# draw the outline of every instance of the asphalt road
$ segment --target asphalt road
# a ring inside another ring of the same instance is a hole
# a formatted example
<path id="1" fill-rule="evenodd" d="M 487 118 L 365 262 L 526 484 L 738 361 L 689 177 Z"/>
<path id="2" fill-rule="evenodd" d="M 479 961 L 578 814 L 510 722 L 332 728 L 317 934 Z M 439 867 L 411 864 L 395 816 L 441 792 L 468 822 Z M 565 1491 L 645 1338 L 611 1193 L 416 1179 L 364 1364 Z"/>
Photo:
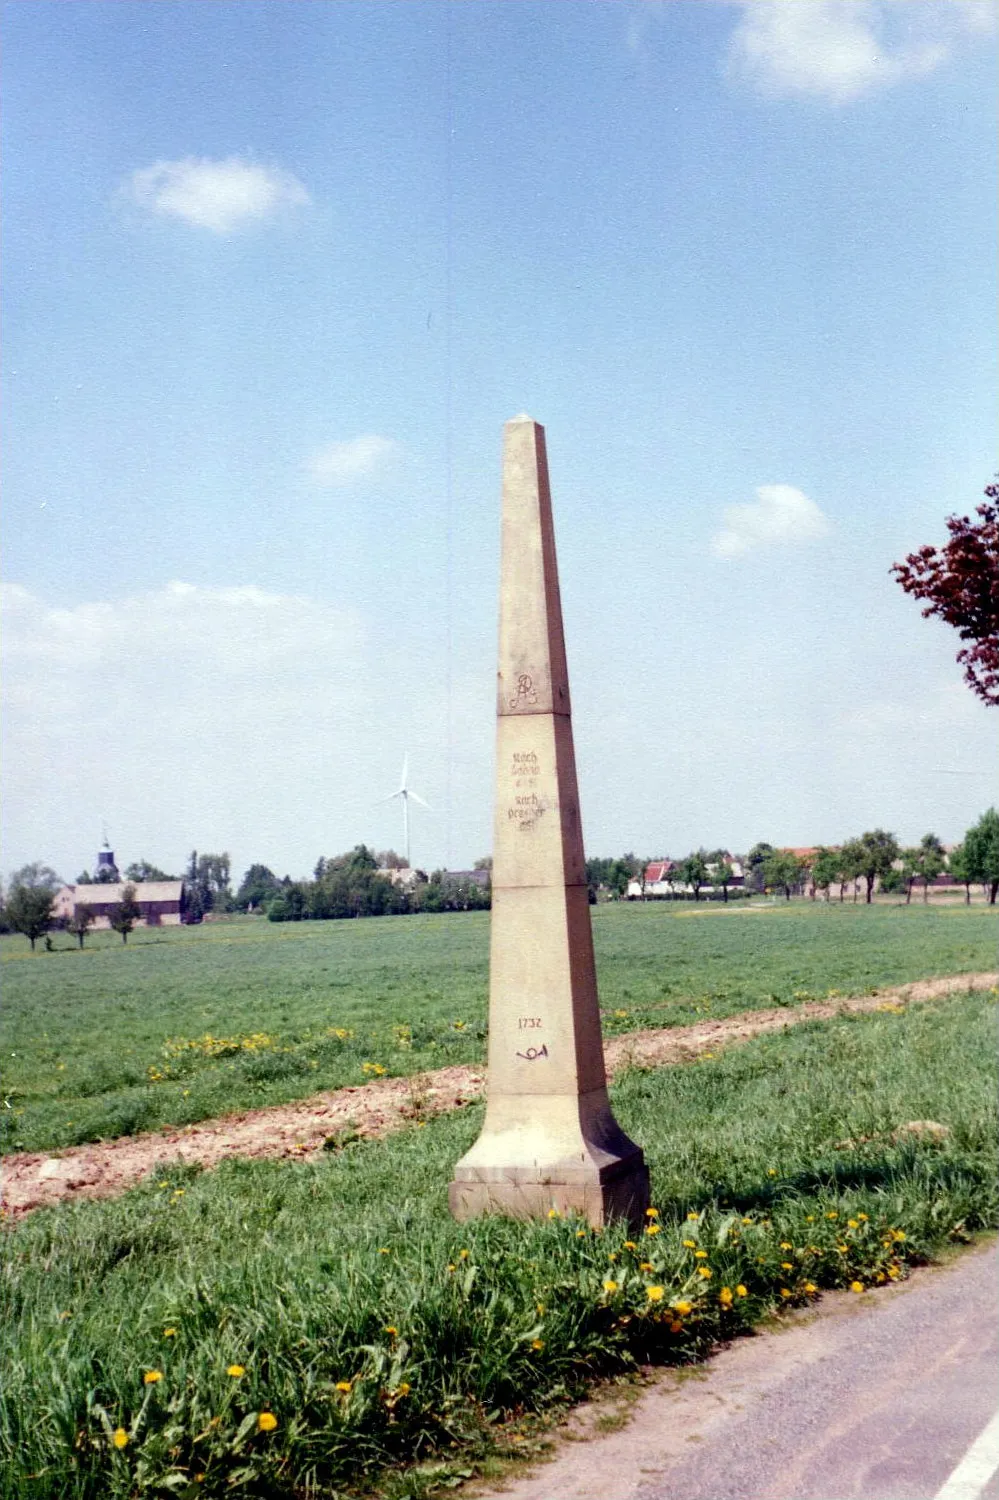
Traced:
<path id="1" fill-rule="evenodd" d="M 999 1457 L 999 1426 L 981 1438 L 999 1409 L 999 1246 L 994 1243 L 962 1254 L 945 1266 L 917 1272 L 909 1282 L 865 1294 L 836 1293 L 823 1298 L 814 1314 L 794 1317 L 786 1329 L 739 1340 L 708 1363 L 701 1379 L 666 1377 L 641 1398 L 628 1425 L 609 1436 L 565 1444 L 552 1462 L 504 1490 L 510 1500 L 863 1500 L 999 1500 L 999 1473 L 990 1471 Z"/>

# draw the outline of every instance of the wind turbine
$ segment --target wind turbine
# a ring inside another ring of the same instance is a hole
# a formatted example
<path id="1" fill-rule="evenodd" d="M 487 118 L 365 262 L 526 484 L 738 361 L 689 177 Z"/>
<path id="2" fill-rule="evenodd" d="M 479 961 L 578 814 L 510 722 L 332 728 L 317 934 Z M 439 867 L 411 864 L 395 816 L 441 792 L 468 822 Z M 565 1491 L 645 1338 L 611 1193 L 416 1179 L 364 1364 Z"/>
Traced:
<path id="1" fill-rule="evenodd" d="M 411 799 L 431 811 L 430 806 L 425 800 L 407 786 L 408 774 L 408 752 L 404 758 L 399 788 L 389 796 L 380 800 L 379 806 L 398 798 L 402 800 L 403 812 L 405 856 L 407 868 L 411 868 L 410 855 L 410 836 L 409 803 Z"/>

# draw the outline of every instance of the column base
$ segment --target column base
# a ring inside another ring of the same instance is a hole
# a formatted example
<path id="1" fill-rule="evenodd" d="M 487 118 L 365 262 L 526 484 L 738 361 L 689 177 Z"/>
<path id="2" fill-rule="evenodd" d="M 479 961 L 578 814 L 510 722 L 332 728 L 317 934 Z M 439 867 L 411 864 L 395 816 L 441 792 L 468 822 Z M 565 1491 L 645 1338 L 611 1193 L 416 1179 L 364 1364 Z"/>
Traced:
<path id="1" fill-rule="evenodd" d="M 595 1168 L 555 1166 L 550 1169 L 517 1167 L 464 1168 L 459 1161 L 449 1189 L 449 1205 L 454 1218 L 463 1220 L 491 1213 L 519 1219 L 546 1217 L 552 1209 L 563 1215 L 576 1214 L 598 1228 L 613 1219 L 624 1219 L 636 1229 L 643 1224 L 650 1199 L 649 1173 L 641 1151 L 636 1148 L 635 1155 Z"/>

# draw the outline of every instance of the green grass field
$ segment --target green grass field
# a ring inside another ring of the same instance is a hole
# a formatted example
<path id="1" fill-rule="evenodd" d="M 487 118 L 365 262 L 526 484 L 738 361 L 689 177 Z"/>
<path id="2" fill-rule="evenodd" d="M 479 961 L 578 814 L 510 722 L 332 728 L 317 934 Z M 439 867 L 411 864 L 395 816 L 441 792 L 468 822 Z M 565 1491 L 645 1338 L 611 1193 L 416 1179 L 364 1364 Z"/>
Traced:
<path id="1" fill-rule="evenodd" d="M 362 1142 L 309 1162 L 229 1162 L 212 1172 L 170 1171 L 118 1199 L 39 1211 L 3 1236 L 0 1495 L 19 1500 L 118 1500 L 143 1495 L 335 1498 L 379 1482 L 385 1495 L 422 1497 L 472 1471 L 490 1452 L 515 1453 L 534 1414 L 576 1397 L 593 1378 L 645 1361 L 684 1362 L 785 1305 L 806 1303 L 823 1287 L 871 1288 L 996 1221 L 995 995 L 957 996 L 906 1011 L 807 1023 L 679 1068 L 627 1072 L 613 1092 L 616 1113 L 650 1158 L 657 1215 L 631 1240 L 622 1226 L 596 1234 L 575 1220 L 452 1222 L 444 1193 L 453 1165 L 481 1125 L 478 1104 L 380 1142 Z M 639 927 L 704 946 L 705 967 L 731 965 L 740 919 L 749 943 L 774 944 L 784 957 L 764 982 L 818 982 L 798 932 L 819 930 L 817 917 L 679 920 L 631 913 L 599 925 L 611 974 Z M 891 934 L 891 913 L 835 926 L 863 975 L 859 934 Z M 386 952 L 367 922 L 343 939 Z M 909 1121 L 939 1121 L 945 1136 L 896 1131 Z M 976 929 L 956 921 L 954 943 L 974 949 Z M 323 945 L 325 930 L 301 941 Z"/>
<path id="2" fill-rule="evenodd" d="M 80 953 L 67 935 L 54 937 L 57 951 L 32 954 L 20 936 L 0 940 L 4 982 L 2 1150 L 49 1149 L 302 1097 L 319 1089 L 361 1083 L 376 1070 L 404 1074 L 484 1057 L 487 980 L 488 913 L 275 925 L 253 917 L 185 929 L 138 930 L 125 947 L 114 933 L 92 934 Z M 995 913 L 987 907 L 780 905 L 764 909 L 652 903 L 595 907 L 594 930 L 605 1032 L 673 1025 L 775 1004 L 791 1006 L 833 991 L 848 995 L 921 977 L 987 969 L 995 963 Z"/>

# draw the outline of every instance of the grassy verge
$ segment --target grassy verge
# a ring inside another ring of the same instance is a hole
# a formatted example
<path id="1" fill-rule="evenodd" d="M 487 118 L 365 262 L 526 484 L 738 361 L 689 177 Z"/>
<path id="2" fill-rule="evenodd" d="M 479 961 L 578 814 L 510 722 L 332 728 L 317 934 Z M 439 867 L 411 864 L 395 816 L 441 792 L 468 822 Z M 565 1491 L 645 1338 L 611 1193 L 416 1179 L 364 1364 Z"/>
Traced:
<path id="1" fill-rule="evenodd" d="M 376 1480 L 388 1494 L 419 1496 L 467 1471 L 492 1447 L 514 1452 L 524 1419 L 577 1396 L 590 1380 L 640 1361 L 686 1362 L 782 1306 L 806 1302 L 825 1286 L 867 1288 L 904 1275 L 907 1266 L 996 1222 L 994 996 L 977 994 L 909 1011 L 806 1024 L 679 1069 L 629 1073 L 614 1092 L 618 1115 L 650 1156 L 657 1212 L 633 1239 L 619 1226 L 597 1235 L 572 1218 L 522 1225 L 491 1219 L 459 1227 L 447 1215 L 444 1190 L 454 1161 L 479 1129 L 479 1107 L 309 1163 L 232 1162 L 209 1174 L 170 1173 L 116 1201 L 41 1211 L 5 1236 L 0 1495 L 15 1497 L 122 1497 L 142 1494 L 296 1496 L 345 1494 Z M 913 1121 L 936 1121 L 945 1131 L 898 1131 Z"/>
<path id="2" fill-rule="evenodd" d="M 4 938 L 4 1109 L 0 1114 L 0 1150 L 52 1149 L 305 1097 L 318 1090 L 356 1084 L 383 1073 L 408 1075 L 456 1062 L 480 1062 L 484 1055 L 487 978 L 487 913 L 284 925 L 251 918 L 197 928 L 137 932 L 125 948 L 114 934 L 95 934 L 82 953 L 58 936 L 59 951 L 29 957 L 24 938 Z M 702 903 L 600 906 L 593 914 L 605 1033 L 679 1024 L 774 1005 L 792 1006 L 835 992 L 849 994 L 932 975 L 983 970 L 994 964 L 994 914 L 988 908 L 781 905 L 758 913 Z"/>

